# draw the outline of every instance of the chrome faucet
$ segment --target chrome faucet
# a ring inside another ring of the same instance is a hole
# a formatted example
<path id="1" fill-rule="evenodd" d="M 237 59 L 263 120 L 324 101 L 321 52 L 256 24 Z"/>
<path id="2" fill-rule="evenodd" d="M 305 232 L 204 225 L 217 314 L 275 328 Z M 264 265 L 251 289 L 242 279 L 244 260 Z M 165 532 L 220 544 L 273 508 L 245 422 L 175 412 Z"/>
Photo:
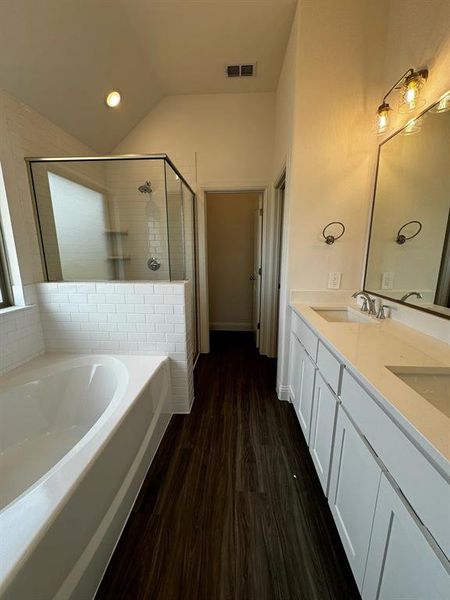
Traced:
<path id="1" fill-rule="evenodd" d="M 400 302 L 404 303 L 409 297 L 414 296 L 418 299 L 422 299 L 423 297 L 421 293 L 419 292 L 413 291 L 404 295 L 400 300 Z"/>
<path id="2" fill-rule="evenodd" d="M 375 304 L 375 300 L 369 296 L 368 292 L 362 291 L 353 293 L 352 296 L 354 298 L 358 298 L 360 295 L 364 300 L 361 309 L 362 312 L 368 312 L 369 315 L 377 315 Z"/>
<path id="3" fill-rule="evenodd" d="M 386 319 L 386 314 L 385 309 L 390 309 L 390 307 L 389 305 L 385 305 L 380 302 L 380 303 L 377 314 L 377 319 L 382 320 Z"/>

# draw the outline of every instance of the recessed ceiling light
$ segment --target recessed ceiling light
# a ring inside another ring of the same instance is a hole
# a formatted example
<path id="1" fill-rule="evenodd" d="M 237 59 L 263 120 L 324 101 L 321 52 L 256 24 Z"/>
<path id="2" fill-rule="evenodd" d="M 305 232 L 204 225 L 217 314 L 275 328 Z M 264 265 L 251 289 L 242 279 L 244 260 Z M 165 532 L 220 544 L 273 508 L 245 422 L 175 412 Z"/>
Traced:
<path id="1" fill-rule="evenodd" d="M 109 107 L 113 108 L 118 106 L 119 105 L 121 100 L 121 96 L 119 92 L 117 91 L 112 91 L 107 95 L 106 99 L 106 103 Z"/>

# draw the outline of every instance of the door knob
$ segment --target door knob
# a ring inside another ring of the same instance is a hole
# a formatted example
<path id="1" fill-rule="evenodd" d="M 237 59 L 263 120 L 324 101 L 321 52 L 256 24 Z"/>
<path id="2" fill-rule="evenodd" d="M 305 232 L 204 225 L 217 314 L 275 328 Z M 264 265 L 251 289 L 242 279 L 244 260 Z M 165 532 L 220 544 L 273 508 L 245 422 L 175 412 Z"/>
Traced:
<path id="1" fill-rule="evenodd" d="M 254 275 L 252 275 L 249 277 L 250 281 L 254 281 L 256 279 Z"/>

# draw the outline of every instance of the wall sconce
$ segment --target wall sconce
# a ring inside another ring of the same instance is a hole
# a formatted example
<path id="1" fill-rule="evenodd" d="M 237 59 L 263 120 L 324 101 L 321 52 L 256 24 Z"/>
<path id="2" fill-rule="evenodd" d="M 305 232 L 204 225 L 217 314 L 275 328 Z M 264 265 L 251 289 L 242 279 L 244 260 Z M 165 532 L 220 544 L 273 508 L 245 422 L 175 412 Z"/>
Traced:
<path id="1" fill-rule="evenodd" d="M 343 235 L 345 231 L 345 227 L 343 223 L 339 222 L 329 222 L 324 228 L 322 232 L 323 237 L 325 238 L 325 243 L 328 245 L 333 245 L 336 240 L 341 238 Z M 332 225 L 338 225 L 340 226 L 342 230 L 340 234 L 336 236 L 330 234 L 326 235 L 326 229 Z"/>
<path id="2" fill-rule="evenodd" d="M 428 70 L 424 69 L 416 71 L 410 67 L 389 90 L 383 98 L 382 104 L 377 108 L 377 133 L 381 134 L 385 133 L 389 126 L 390 115 L 389 114 L 392 109 L 387 101 L 388 96 L 395 90 L 401 90 L 401 96 L 399 110 L 401 112 L 409 112 L 416 109 L 419 105 L 419 98 L 421 90 L 428 77 Z"/>
<path id="3" fill-rule="evenodd" d="M 412 239 L 418 235 L 422 229 L 422 225 L 420 221 L 414 220 L 411 221 L 406 223 L 398 230 L 396 239 L 396 243 L 400 245 L 402 245 L 407 241 Z M 405 235 L 401 233 L 404 228 L 412 224 L 418 225 L 417 231 L 411 235 L 409 236 L 405 236 Z"/>
<path id="4" fill-rule="evenodd" d="M 378 107 L 377 114 L 377 132 L 380 134 L 384 133 L 388 129 L 389 121 L 389 111 L 392 110 L 388 103 L 384 102 Z"/>

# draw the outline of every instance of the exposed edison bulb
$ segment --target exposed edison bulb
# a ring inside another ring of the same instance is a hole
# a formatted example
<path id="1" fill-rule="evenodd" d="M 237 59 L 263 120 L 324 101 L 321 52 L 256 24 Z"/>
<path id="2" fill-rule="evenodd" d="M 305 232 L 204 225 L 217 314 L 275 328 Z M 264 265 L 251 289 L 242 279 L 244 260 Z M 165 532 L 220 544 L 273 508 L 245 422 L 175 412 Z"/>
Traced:
<path id="1" fill-rule="evenodd" d="M 388 103 L 383 102 L 379 107 L 377 111 L 377 133 L 380 134 L 384 133 L 387 129 L 389 124 L 389 112 L 391 109 Z"/>
<path id="2" fill-rule="evenodd" d="M 388 118 L 387 113 L 382 113 L 384 114 L 380 114 L 378 118 L 379 128 L 380 131 L 385 131 L 388 123 Z"/>
<path id="3" fill-rule="evenodd" d="M 410 109 L 415 108 L 415 104 L 419 93 L 419 86 L 417 80 L 412 80 L 406 84 L 406 88 L 404 94 L 404 101 L 408 104 Z"/>
<path id="4" fill-rule="evenodd" d="M 121 100 L 121 96 L 119 92 L 117 91 L 112 91 L 107 95 L 106 99 L 106 103 L 109 107 L 114 108 L 118 106 L 120 104 Z"/>
<path id="5" fill-rule="evenodd" d="M 428 76 L 428 71 L 425 69 L 420 71 L 414 72 L 407 76 L 402 86 L 401 95 L 400 112 L 409 112 L 414 110 L 424 104 L 424 100 L 419 102 L 419 98 L 422 86 L 423 86 Z"/>

